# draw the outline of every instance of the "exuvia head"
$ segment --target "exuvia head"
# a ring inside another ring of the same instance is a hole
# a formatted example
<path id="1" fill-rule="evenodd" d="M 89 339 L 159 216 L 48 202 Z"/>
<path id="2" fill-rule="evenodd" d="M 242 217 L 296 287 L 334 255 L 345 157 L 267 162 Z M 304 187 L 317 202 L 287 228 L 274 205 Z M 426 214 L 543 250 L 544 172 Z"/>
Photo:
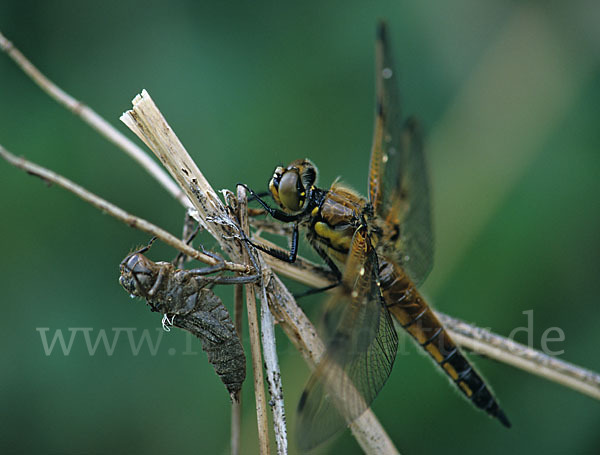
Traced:
<path id="1" fill-rule="evenodd" d="M 310 194 L 315 187 L 317 176 L 317 170 L 313 163 L 307 159 L 293 161 L 285 168 L 278 166 L 275 170 L 273 175 L 269 183 L 269 190 L 276 203 L 285 211 L 289 213 L 294 213 L 302 211 L 305 207 L 306 200 L 310 198 Z"/>
<path id="2" fill-rule="evenodd" d="M 120 275 L 119 282 L 131 296 L 145 297 L 154 284 L 157 273 L 156 268 L 156 263 L 145 257 L 142 253 L 136 252 L 126 257 L 120 264 Z"/>

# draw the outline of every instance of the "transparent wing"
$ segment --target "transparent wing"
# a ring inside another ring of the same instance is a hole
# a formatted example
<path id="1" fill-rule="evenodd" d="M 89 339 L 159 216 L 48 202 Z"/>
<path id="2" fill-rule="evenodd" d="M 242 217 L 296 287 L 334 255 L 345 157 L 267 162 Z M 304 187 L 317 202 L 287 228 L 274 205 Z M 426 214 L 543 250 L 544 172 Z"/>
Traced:
<path id="1" fill-rule="evenodd" d="M 343 283 L 338 292 L 328 304 L 328 314 L 329 324 L 335 327 L 328 342 L 327 350 L 304 390 L 298 408 L 298 423 L 297 427 L 298 443 L 301 449 L 308 450 L 320 444 L 361 415 L 370 405 L 390 375 L 397 351 L 398 339 L 389 313 L 383 301 L 378 281 L 378 270 L 377 257 L 366 236 L 366 229 L 360 228 L 354 236 L 352 249 L 344 272 Z M 332 317 L 337 321 L 332 324 Z"/>
<path id="2" fill-rule="evenodd" d="M 423 149 L 422 133 L 415 119 L 402 121 L 396 71 L 394 67 L 385 24 L 379 23 L 376 51 L 376 116 L 369 174 L 369 200 L 379 218 L 385 222 L 385 254 L 402 265 L 416 285 L 424 281 L 431 269 L 433 262 L 433 238 L 431 224 L 429 189 L 427 171 Z"/>

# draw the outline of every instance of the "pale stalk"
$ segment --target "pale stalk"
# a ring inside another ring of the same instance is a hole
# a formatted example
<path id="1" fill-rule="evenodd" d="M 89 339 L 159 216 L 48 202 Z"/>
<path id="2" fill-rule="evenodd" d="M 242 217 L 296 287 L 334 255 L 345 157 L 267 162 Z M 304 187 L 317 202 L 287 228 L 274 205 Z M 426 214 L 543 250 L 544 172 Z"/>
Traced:
<path id="1" fill-rule="evenodd" d="M 274 318 L 269 308 L 266 287 L 261 287 L 261 331 L 266 374 L 269 387 L 270 398 L 269 403 L 272 411 L 274 432 L 278 455 L 286 455 L 288 452 L 288 444 L 282 381 L 275 341 Z"/>

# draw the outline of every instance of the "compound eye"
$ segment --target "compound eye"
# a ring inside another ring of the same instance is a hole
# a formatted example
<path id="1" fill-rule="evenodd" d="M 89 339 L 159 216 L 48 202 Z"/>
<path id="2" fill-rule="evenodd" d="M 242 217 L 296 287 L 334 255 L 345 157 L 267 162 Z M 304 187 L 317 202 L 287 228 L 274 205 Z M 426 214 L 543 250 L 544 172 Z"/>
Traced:
<path id="1" fill-rule="evenodd" d="M 133 272 L 135 268 L 136 268 L 140 261 L 140 256 L 142 255 L 137 254 L 133 254 L 128 257 L 122 264 L 123 268 L 130 272 Z"/>
<path id="2" fill-rule="evenodd" d="M 125 268 L 129 271 L 134 274 L 142 274 L 151 275 L 152 271 L 148 265 L 148 259 L 143 255 L 138 253 L 130 256 L 125 265 Z"/>
<path id="3" fill-rule="evenodd" d="M 296 170 L 292 171 L 291 170 L 284 173 L 279 183 L 279 198 L 283 207 L 293 212 L 301 210 L 304 200 L 300 193 L 303 191 L 299 187 L 300 185 L 299 176 Z"/>

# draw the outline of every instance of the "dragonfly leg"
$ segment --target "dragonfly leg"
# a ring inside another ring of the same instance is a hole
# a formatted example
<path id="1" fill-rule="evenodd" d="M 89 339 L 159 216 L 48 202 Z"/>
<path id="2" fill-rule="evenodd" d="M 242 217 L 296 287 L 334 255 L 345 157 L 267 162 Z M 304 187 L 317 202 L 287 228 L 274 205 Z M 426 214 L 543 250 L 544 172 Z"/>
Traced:
<path id="1" fill-rule="evenodd" d="M 206 250 L 201 246 L 200 246 L 203 253 L 212 258 L 218 261 L 218 263 L 214 265 L 200 268 L 190 269 L 185 271 L 187 275 L 194 276 L 202 276 L 221 271 L 225 268 L 225 262 L 223 258 L 215 253 L 210 252 Z"/>
<path id="2" fill-rule="evenodd" d="M 253 241 L 247 237 L 243 232 L 242 234 L 242 239 L 246 242 L 251 245 L 255 248 L 269 255 L 285 262 L 292 263 L 296 261 L 298 249 L 299 237 L 298 225 L 296 222 L 293 227 L 292 237 L 291 242 L 291 248 L 289 252 L 280 249 L 269 247 Z"/>
<path id="3" fill-rule="evenodd" d="M 165 274 L 165 268 L 164 266 L 159 268 L 158 276 L 151 289 L 147 292 L 147 296 L 149 297 L 153 297 L 156 293 L 162 284 Z"/>
<path id="4" fill-rule="evenodd" d="M 248 202 L 250 202 L 256 199 L 257 198 L 262 198 L 270 195 L 269 191 L 265 191 L 258 193 L 254 193 L 248 198 Z"/>
<path id="5" fill-rule="evenodd" d="M 297 300 L 304 297 L 311 295 L 317 294 L 332 289 L 336 287 L 340 284 L 340 280 L 336 282 L 331 284 L 323 287 L 317 288 L 309 289 L 303 292 L 297 294 L 293 294 L 294 298 Z"/>

